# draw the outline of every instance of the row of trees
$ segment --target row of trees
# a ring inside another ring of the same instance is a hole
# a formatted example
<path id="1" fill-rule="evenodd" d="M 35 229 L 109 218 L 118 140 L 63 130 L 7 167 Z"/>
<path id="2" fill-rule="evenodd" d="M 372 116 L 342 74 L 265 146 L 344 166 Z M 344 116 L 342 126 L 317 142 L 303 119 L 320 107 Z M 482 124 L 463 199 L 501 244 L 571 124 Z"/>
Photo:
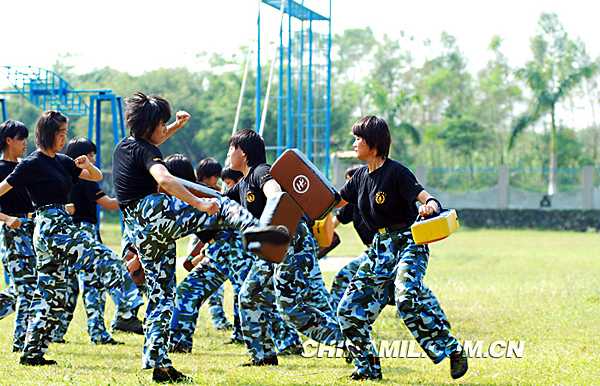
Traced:
<path id="1" fill-rule="evenodd" d="M 412 38 L 403 32 L 399 39 L 386 36 L 378 40 L 369 28 L 347 30 L 334 38 L 333 77 L 332 150 L 348 150 L 352 141 L 348 130 L 357 118 L 366 114 L 378 114 L 387 120 L 393 132 L 391 156 L 413 166 L 419 165 L 467 170 L 471 180 L 476 178 L 477 170 L 505 164 L 534 171 L 542 178 L 548 179 L 548 192 L 552 194 L 557 188 L 556 167 L 576 168 L 589 164 L 598 165 L 599 129 L 595 115 L 600 96 L 597 73 L 598 60 L 589 56 L 582 41 L 569 37 L 555 14 L 542 14 L 538 23 L 538 32 L 531 40 L 531 59 L 521 68 L 511 68 L 500 37 L 492 37 L 489 47 L 490 59 L 481 71 L 470 73 L 467 60 L 454 37 L 446 33 L 442 34 L 436 55 L 418 61 L 405 46 Z M 138 90 L 167 97 L 176 109 L 186 109 L 192 113 L 190 127 L 164 145 L 163 153 L 184 152 L 196 161 L 205 156 L 225 157 L 227 140 L 231 132 L 242 75 L 243 56 L 230 58 L 214 54 L 209 58 L 210 70 L 192 72 L 184 68 L 161 69 L 134 76 L 107 67 L 79 76 L 63 63 L 57 63 L 55 69 L 73 83 L 83 87 L 108 87 L 123 96 Z M 575 101 L 589 101 L 594 123 L 589 127 L 567 127 L 559 113 L 575 108 Z M 239 127 L 254 127 L 254 74 L 250 73 Z M 11 115 L 32 125 L 38 113 L 22 101 L 12 100 L 9 105 Z M 72 126 L 75 134 L 84 135 L 86 119 L 75 120 Z M 275 109 L 271 109 L 266 128 L 273 127 Z M 106 155 L 113 146 L 108 137 L 102 145 Z M 267 143 L 274 143 L 274 130 L 266 130 Z M 433 46 L 433 42 L 426 40 L 425 45 Z"/>

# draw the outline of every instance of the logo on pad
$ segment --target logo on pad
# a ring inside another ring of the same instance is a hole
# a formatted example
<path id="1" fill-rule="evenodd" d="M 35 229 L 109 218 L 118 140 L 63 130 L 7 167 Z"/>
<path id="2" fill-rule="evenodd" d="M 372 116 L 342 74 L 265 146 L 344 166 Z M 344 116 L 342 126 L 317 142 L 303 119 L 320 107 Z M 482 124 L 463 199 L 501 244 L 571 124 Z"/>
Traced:
<path id="1" fill-rule="evenodd" d="M 306 192 L 309 189 L 310 185 L 309 179 L 304 175 L 297 175 L 293 180 L 292 184 L 293 188 L 297 193 L 302 194 Z"/>

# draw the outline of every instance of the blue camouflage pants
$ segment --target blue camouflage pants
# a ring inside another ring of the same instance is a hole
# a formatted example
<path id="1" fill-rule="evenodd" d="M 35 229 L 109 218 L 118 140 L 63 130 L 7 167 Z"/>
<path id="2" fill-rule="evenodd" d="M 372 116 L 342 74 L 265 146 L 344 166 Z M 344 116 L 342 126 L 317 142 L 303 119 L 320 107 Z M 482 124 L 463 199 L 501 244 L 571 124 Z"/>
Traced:
<path id="1" fill-rule="evenodd" d="M 368 258 L 367 254 L 366 252 L 352 260 L 341 269 L 336 275 L 332 283 L 330 292 L 331 296 L 331 304 L 333 309 L 337 310 L 338 305 L 355 273 L 357 272 L 358 268 L 363 261 Z"/>
<path id="2" fill-rule="evenodd" d="M 142 359 L 143 368 L 154 368 L 171 367 L 171 362 L 167 353 L 168 349 L 170 322 L 174 303 L 175 281 L 175 241 L 190 234 L 198 232 L 210 227 L 222 227 L 242 229 L 258 225 L 258 221 L 244 208 L 227 198 L 219 198 L 220 209 L 218 213 L 212 216 L 198 210 L 176 198 L 165 194 L 153 194 L 145 197 L 124 210 L 124 220 L 128 236 L 138 251 L 145 273 L 148 302 L 144 329 L 145 337 Z"/>
<path id="3" fill-rule="evenodd" d="M 73 223 L 71 218 L 62 206 L 51 206 L 42 207 L 36 211 L 35 225 L 33 241 L 37 259 L 37 285 L 30 310 L 32 317 L 28 326 L 23 358 L 34 358 L 44 356 L 50 342 L 52 328 L 58 325 L 58 320 L 64 316 L 67 295 L 66 287 L 67 265 L 78 271 L 94 268 L 103 285 L 109 288 L 118 288 L 121 271 L 116 268 L 113 263 L 112 251 L 99 242 Z"/>
<path id="4" fill-rule="evenodd" d="M 193 335 L 195 330 L 200 307 L 209 298 L 223 288 L 223 284 L 227 279 L 231 280 L 235 293 L 239 292 L 239 287 L 246 276 L 252 261 L 252 257 L 243 252 L 240 235 L 236 232 L 231 230 L 223 230 L 216 234 L 213 241 L 208 244 L 205 251 L 208 259 L 202 261 L 177 287 L 174 312 L 171 321 L 171 344 L 192 348 L 193 342 Z M 237 308 L 234 304 L 234 314 Z"/>
<path id="5" fill-rule="evenodd" d="M 235 298 L 234 305 L 234 322 L 236 326 L 232 334 L 232 339 L 241 341 L 244 337 L 241 328 L 241 314 L 248 312 L 243 308 L 239 307 L 237 299 L 242 285 L 256 257 L 249 254 L 244 251 L 239 233 L 229 230 L 217 232 L 213 242 L 207 245 L 206 254 L 209 259 L 200 264 L 179 284 L 175 301 L 175 308 L 171 323 L 171 344 L 186 347 L 192 347 L 194 333 L 200 307 L 206 299 L 207 294 L 214 293 L 215 288 L 222 288 L 222 283 L 229 278 L 232 284 Z M 272 305 L 272 316 L 267 318 L 270 328 L 270 334 L 275 342 L 276 348 L 280 350 L 300 343 L 299 338 L 295 332 L 285 325 L 281 317 Z"/>
<path id="6" fill-rule="evenodd" d="M 329 345 L 335 345 L 343 340 L 341 331 L 335 313 L 330 302 L 330 296 L 325 286 L 317 259 L 318 245 L 306 223 L 301 222 L 298 226 L 296 235 L 285 259 L 282 263 L 275 266 L 274 275 L 275 294 L 277 301 L 277 305 L 285 320 L 306 336 L 318 342 Z"/>
<path id="7" fill-rule="evenodd" d="M 16 308 L 17 298 L 17 291 L 13 282 L 9 275 L 8 278 L 7 286 L 0 294 L 0 320 L 10 315 L 15 312 Z M 3 267 L 3 271 L 8 275 L 9 270 L 8 265 L 8 261 L 4 255 L 1 259 Z"/>
<path id="8" fill-rule="evenodd" d="M 450 334 L 450 325 L 441 307 L 436 298 L 423 282 L 428 262 L 428 247 L 414 244 L 410 230 L 403 233 L 401 231 L 383 234 L 376 234 L 372 245 L 367 252 L 368 256 L 359 267 L 338 306 L 338 317 L 344 336 L 349 343 L 348 348 L 355 358 L 354 363 L 358 373 L 376 376 L 381 374 L 381 368 L 377 363 L 369 360 L 369 356 L 377 357 L 378 353 L 372 343 L 371 336 L 372 325 L 391 297 L 395 298 L 398 314 L 417 341 L 434 363 L 438 363 L 458 348 L 460 343 Z"/>
<path id="9" fill-rule="evenodd" d="M 33 249 L 32 238 L 34 225 L 32 220 L 26 219 L 21 219 L 21 225 L 18 229 L 13 229 L 4 225 L 0 229 L 1 237 L 3 241 L 2 249 L 4 266 L 7 273 L 10 279 L 11 285 L 16 293 L 15 300 L 16 315 L 15 320 L 15 327 L 13 339 L 13 351 L 22 351 L 24 346 L 28 320 L 30 316 L 30 308 L 36 283 L 35 258 L 35 254 Z"/>
<path id="10" fill-rule="evenodd" d="M 210 295 L 208 301 L 209 307 L 209 311 L 213 325 L 218 330 L 224 329 L 228 329 L 232 327 L 231 323 L 228 321 L 223 307 L 224 295 L 224 287 L 223 285 L 220 287 Z"/>
<path id="11" fill-rule="evenodd" d="M 246 318 L 242 317 L 242 327 L 247 348 L 253 359 L 258 360 L 275 355 L 275 347 L 281 346 L 269 337 L 269 326 L 265 321 L 277 310 L 287 323 L 279 323 L 273 327 L 279 330 L 293 328 L 313 339 L 326 344 L 334 344 L 342 338 L 340 329 L 335 318 L 316 258 L 317 245 L 305 223 L 301 221 L 284 262 L 279 265 L 256 259 L 242 287 L 239 298 L 241 308 L 249 310 Z M 288 335 L 274 332 L 270 333 L 275 337 Z M 273 304 L 277 304 L 277 308 L 273 311 Z"/>
<path id="12" fill-rule="evenodd" d="M 66 280 L 67 284 L 67 299 L 64 317 L 60 319 L 60 324 L 53 333 L 52 340 L 58 340 L 64 338 L 75 311 L 81 283 L 83 302 L 87 319 L 87 327 L 90 338 L 93 343 L 103 343 L 108 341 L 112 338 L 104 323 L 104 314 L 107 290 L 116 306 L 116 311 L 113 325 L 119 317 L 127 319 L 133 316 L 133 310 L 141 306 L 143 302 L 140 291 L 134 284 L 122 263 L 122 259 L 113 253 L 110 258 L 116 269 L 121 271 L 120 283 L 113 288 L 107 289 L 98 275 L 94 265 L 78 272 L 67 266 Z M 94 238 L 100 242 L 95 225 L 90 223 L 82 222 L 77 224 L 90 238 Z"/>
<path id="13" fill-rule="evenodd" d="M 259 361 L 276 355 L 276 349 L 299 344 L 302 343 L 294 328 L 284 321 L 277 309 L 273 279 L 274 263 L 256 258 L 253 263 L 247 276 L 243 283 L 239 293 L 240 319 L 244 342 L 253 361 Z"/>
<path id="14" fill-rule="evenodd" d="M 65 269 L 65 280 L 66 290 L 65 294 L 66 298 L 64 306 L 64 311 L 61 317 L 57 321 L 57 325 L 53 330 L 51 336 L 51 341 L 56 342 L 64 339 L 74 315 L 80 291 L 80 284 L 77 271 L 72 267 L 67 265 Z"/>

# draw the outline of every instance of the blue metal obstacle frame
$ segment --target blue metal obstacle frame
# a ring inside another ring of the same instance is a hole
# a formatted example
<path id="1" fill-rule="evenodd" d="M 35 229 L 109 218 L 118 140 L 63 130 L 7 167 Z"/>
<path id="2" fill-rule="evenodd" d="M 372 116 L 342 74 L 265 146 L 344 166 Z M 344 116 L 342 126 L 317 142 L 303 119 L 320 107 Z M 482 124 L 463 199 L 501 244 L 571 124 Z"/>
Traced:
<path id="1" fill-rule="evenodd" d="M 281 11 L 288 17 L 282 19 L 279 30 L 279 53 L 277 109 L 277 130 L 275 146 L 267 146 L 267 150 L 274 150 L 278 156 L 287 148 L 298 148 L 329 177 L 330 160 L 331 112 L 331 0 L 328 0 L 329 16 L 324 16 L 294 0 L 262 0 L 263 4 Z M 261 51 L 261 19 L 259 6 L 257 23 L 256 78 L 256 130 L 259 130 L 262 106 Z M 287 41 L 284 40 L 283 19 L 287 19 Z M 316 31 L 319 25 L 322 32 Z"/>
<path id="2" fill-rule="evenodd" d="M 96 143 L 97 147 L 96 167 L 102 168 L 102 103 L 110 103 L 110 113 L 112 121 L 113 142 L 115 146 L 125 135 L 125 129 L 123 113 L 123 102 L 121 97 L 116 95 L 109 89 L 75 89 L 64 79 L 58 74 L 52 71 L 32 66 L 0 66 L 0 72 L 4 73 L 12 88 L 11 90 L 0 90 L 0 105 L 2 109 L 2 118 L 4 122 L 8 117 L 8 113 L 4 95 L 16 95 L 26 99 L 42 111 L 53 110 L 59 111 L 70 117 L 77 116 L 88 116 L 88 138 Z"/>

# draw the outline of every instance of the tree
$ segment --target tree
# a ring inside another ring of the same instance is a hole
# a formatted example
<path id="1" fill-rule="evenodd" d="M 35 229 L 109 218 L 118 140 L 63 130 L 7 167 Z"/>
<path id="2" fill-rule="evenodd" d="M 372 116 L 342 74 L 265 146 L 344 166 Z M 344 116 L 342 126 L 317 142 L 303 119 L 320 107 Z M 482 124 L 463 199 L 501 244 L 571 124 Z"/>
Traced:
<path id="1" fill-rule="evenodd" d="M 498 36 L 493 36 L 488 49 L 493 53 L 493 58 L 487 63 L 485 68 L 478 73 L 477 99 L 473 114 L 481 124 L 494 130 L 494 141 L 497 145 L 498 152 L 491 153 L 499 158 L 499 164 L 504 165 L 506 161 L 505 153 L 507 149 L 507 145 L 510 132 L 510 123 L 516 103 L 520 101 L 522 92 L 514 78 L 514 71 L 509 65 L 506 57 L 500 50 L 502 39 Z"/>
<path id="2" fill-rule="evenodd" d="M 526 112 L 519 116 L 513 125 L 509 144 L 510 150 L 513 146 L 517 137 L 527 128 L 534 125 L 546 115 L 550 117 L 549 160 L 548 196 L 557 192 L 557 152 L 556 145 L 557 131 L 556 112 L 557 104 L 570 94 L 572 90 L 581 83 L 583 79 L 591 78 L 597 70 L 596 62 L 581 66 L 577 66 L 579 56 L 584 52 L 583 43 L 570 39 L 558 20 L 556 14 L 542 14 L 539 21 L 540 32 L 532 39 L 531 48 L 535 59 L 528 62 L 524 68 L 518 70 L 517 75 L 526 82 L 533 95 Z"/>

